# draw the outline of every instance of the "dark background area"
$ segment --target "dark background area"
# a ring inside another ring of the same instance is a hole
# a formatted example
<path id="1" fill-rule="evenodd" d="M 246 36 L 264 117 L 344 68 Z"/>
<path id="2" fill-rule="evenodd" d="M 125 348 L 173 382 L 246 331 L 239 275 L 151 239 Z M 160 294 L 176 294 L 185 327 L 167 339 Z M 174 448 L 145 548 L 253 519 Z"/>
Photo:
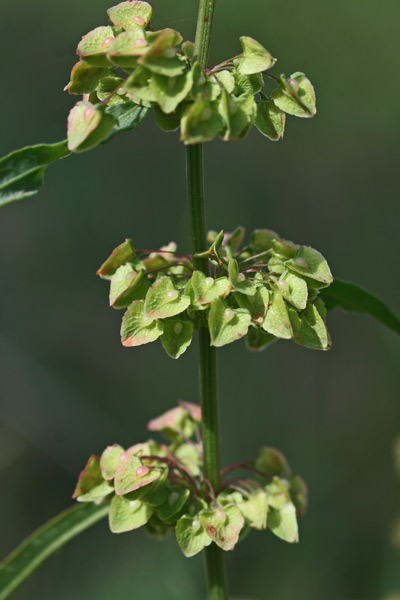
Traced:
<path id="1" fill-rule="evenodd" d="M 32 530 L 70 504 L 76 477 L 91 452 L 100 453 L 108 443 L 132 444 L 147 438 L 145 427 L 149 419 L 173 406 L 178 398 L 197 401 L 196 343 L 179 361 L 171 361 L 158 343 L 136 349 L 124 349 L 118 340 L 121 313 L 108 308 L 108 286 L 93 275 L 110 251 L 127 236 L 139 247 L 157 247 L 174 239 L 185 252 L 190 248 L 185 192 L 184 151 L 177 134 L 161 134 L 151 116 L 140 128 L 86 154 L 71 157 L 51 167 L 39 196 L 3 208 L 0 217 L 1 304 L 0 449 L 0 558 Z M 339 0 L 330 3 L 313 0 L 271 2 L 218 0 L 210 65 L 240 52 L 239 35 L 252 35 L 279 58 L 275 73 L 304 70 L 317 88 L 318 115 L 310 121 L 288 117 L 284 142 L 273 144 L 254 130 L 246 141 L 227 144 L 220 141 L 206 145 L 207 215 L 209 228 L 231 230 L 237 225 L 273 228 L 286 238 L 315 247 L 323 253 L 337 277 L 353 280 L 381 297 L 399 314 L 398 279 L 399 235 L 399 62 L 399 0 Z M 266 533 L 255 532 L 227 556 L 231 589 L 234 600 L 377 600 L 400 588 L 399 556 L 388 541 L 391 523 L 400 508 L 400 488 L 393 469 L 392 444 L 400 430 L 398 338 L 368 318 L 333 311 L 328 320 L 334 348 L 328 353 L 313 352 L 282 341 L 260 354 L 249 354 L 241 342 L 219 351 L 223 464 L 253 457 L 261 445 L 276 445 L 285 453 L 295 472 L 302 474 L 310 486 L 310 512 L 300 523 L 301 544 L 290 546 Z M 0 30 L 2 75 L 0 156 L 27 144 L 64 139 L 67 114 L 75 100 L 62 91 L 75 60 L 75 48 L 83 33 L 107 22 L 108 0 L 30 1 L 2 0 Z M 110 597 L 173 600 L 204 599 L 203 555 L 185 560 L 173 538 L 158 544 L 140 531 L 114 536 L 104 522 L 74 540 L 15 593 L 14 600 L 104 600 Z M 154 27 L 173 26 L 187 38 L 194 39 L 196 0 L 154 1 Z"/>

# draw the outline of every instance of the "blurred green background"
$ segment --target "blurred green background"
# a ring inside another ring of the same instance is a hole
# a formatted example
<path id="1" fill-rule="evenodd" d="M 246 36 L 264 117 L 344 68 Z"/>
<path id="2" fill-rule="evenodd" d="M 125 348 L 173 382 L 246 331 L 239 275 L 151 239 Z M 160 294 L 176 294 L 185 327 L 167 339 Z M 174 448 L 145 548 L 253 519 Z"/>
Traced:
<path id="1" fill-rule="evenodd" d="M 174 239 L 185 252 L 190 248 L 185 192 L 184 151 L 176 134 L 161 134 L 151 116 L 139 129 L 89 153 L 64 160 L 49 169 L 40 196 L 4 207 L 0 217 L 1 304 L 0 451 L 0 556 L 4 556 L 32 530 L 70 504 L 76 476 L 89 455 L 116 441 L 126 446 L 146 438 L 147 420 L 173 406 L 178 398 L 197 401 L 196 344 L 176 363 L 167 357 L 159 344 L 125 350 L 118 341 L 121 313 L 107 308 L 108 286 L 93 275 L 102 261 L 123 238 L 131 236 L 138 247 L 155 247 Z M 220 141 L 206 145 L 207 215 L 209 228 L 231 230 L 237 225 L 272 228 L 288 239 L 314 246 L 326 256 L 335 276 L 355 281 L 385 299 L 399 314 L 398 279 L 399 233 L 399 62 L 399 0 L 367 0 L 247 2 L 218 0 L 210 62 L 214 64 L 239 52 L 239 35 L 253 35 L 279 58 L 275 73 L 304 70 L 317 88 L 318 116 L 309 121 L 289 117 L 284 142 L 273 144 L 254 130 L 245 142 L 225 144 Z M 261 445 L 277 445 L 310 485 L 310 510 L 300 524 L 301 543 L 291 547 L 267 533 L 254 533 L 227 558 L 232 596 L 237 600 L 377 600 L 400 588 L 399 556 L 388 541 L 391 523 L 400 508 L 400 488 L 393 470 L 392 443 L 400 428 L 398 338 L 367 318 L 335 312 L 328 317 L 334 349 L 321 354 L 281 341 L 264 353 L 250 355 L 241 342 L 219 351 L 223 464 L 253 457 Z M 0 38 L 2 74 L 0 155 L 27 144 L 57 141 L 65 137 L 66 115 L 75 100 L 63 92 L 81 35 L 107 21 L 108 0 L 31 1 L 1 0 Z M 110 597 L 173 600 L 204 600 L 203 555 L 185 560 L 173 539 L 158 544 L 139 531 L 114 537 L 104 522 L 82 535 L 51 560 L 14 594 L 15 600 L 104 600 Z M 154 0 L 154 27 L 173 26 L 187 38 L 194 39 L 196 0 Z"/>

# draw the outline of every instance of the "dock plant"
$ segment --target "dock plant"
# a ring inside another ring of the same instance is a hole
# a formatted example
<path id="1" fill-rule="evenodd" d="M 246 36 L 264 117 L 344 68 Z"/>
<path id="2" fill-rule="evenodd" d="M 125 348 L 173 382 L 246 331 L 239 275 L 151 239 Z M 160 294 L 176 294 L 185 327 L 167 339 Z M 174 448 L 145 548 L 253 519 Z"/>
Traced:
<path id="1" fill-rule="evenodd" d="M 223 141 L 244 140 L 254 126 L 268 141 L 282 141 L 291 118 L 309 119 L 317 113 L 314 87 L 294 57 L 291 74 L 277 72 L 276 59 L 267 49 L 268 39 L 259 41 L 244 35 L 238 41 L 238 54 L 210 67 L 209 52 L 215 0 L 200 0 L 195 40 L 186 40 L 173 28 L 154 30 L 152 23 L 153 7 L 141 0 L 126 0 L 99 15 L 100 23 L 77 43 L 77 60 L 64 91 L 77 99 L 67 118 L 67 139 L 55 144 L 43 144 L 18 150 L 0 160 L 0 205 L 36 195 L 43 182 L 44 172 L 50 164 L 73 153 L 86 152 L 124 132 L 140 136 L 136 130 L 152 110 L 159 127 L 166 132 L 178 131 L 186 150 L 186 178 L 192 248 L 178 249 L 174 243 L 153 248 L 138 248 L 127 230 L 120 233 L 122 242 L 98 268 L 98 275 L 109 283 L 109 306 L 122 311 L 121 342 L 131 352 L 141 352 L 136 346 L 160 342 L 169 358 L 178 359 L 197 337 L 199 348 L 199 404 L 183 401 L 148 422 L 149 433 L 125 448 L 113 439 L 99 456 L 91 454 L 79 477 L 73 494 L 76 504 L 38 530 L 0 564 L 0 600 L 7 598 L 43 561 L 80 532 L 107 516 L 112 534 L 128 533 L 141 527 L 158 540 L 173 534 L 185 558 L 205 552 L 209 600 L 228 599 L 228 582 L 224 555 L 254 529 L 292 544 L 299 541 L 299 519 L 307 510 L 307 486 L 301 476 L 293 473 L 284 454 L 261 439 L 258 455 L 221 469 L 217 377 L 217 349 L 243 338 L 249 351 L 263 351 L 279 340 L 289 340 L 310 350 L 330 350 L 332 340 L 327 328 L 327 311 L 335 307 L 370 314 L 400 334 L 400 322 L 381 301 L 356 286 L 335 278 L 322 254 L 302 240 L 290 241 L 263 222 L 249 236 L 241 225 L 232 231 L 206 231 L 203 162 L 204 144 L 220 137 Z"/>

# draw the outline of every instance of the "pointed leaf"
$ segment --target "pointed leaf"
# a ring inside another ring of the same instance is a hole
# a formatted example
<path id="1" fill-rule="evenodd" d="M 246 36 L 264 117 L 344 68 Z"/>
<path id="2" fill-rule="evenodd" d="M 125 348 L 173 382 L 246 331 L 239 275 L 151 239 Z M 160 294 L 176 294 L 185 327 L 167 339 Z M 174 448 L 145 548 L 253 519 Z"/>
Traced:
<path id="1" fill-rule="evenodd" d="M 122 321 L 121 330 L 121 339 L 123 345 L 129 347 L 141 345 L 155 341 L 163 333 L 163 325 L 161 321 L 153 320 L 145 314 L 144 305 L 144 300 L 135 300 L 129 307 L 125 313 Z"/>
<path id="2" fill-rule="evenodd" d="M 316 115 L 316 101 L 314 89 L 311 83 L 303 73 L 297 72 L 290 76 L 290 79 L 286 82 L 273 92 L 272 98 L 277 107 L 287 113 L 299 117 L 308 118 Z"/>
<path id="3" fill-rule="evenodd" d="M 239 509 L 233 505 L 228 505 L 221 509 L 209 509 L 203 510 L 199 513 L 198 518 L 210 538 L 221 548 L 226 551 L 232 550 L 236 544 L 238 540 L 240 532 L 244 524 L 244 519 Z"/>
<path id="4" fill-rule="evenodd" d="M 243 49 L 243 53 L 239 61 L 238 71 L 242 74 L 249 75 L 267 70 L 275 64 L 276 60 L 259 42 L 248 36 L 242 36 L 240 39 Z"/>
<path id="5" fill-rule="evenodd" d="M 90 504 L 75 505 L 48 522 L 30 536 L 13 552 L 0 563 L 0 600 L 4 600 L 48 558 L 58 551 L 68 542 L 76 536 L 106 516 L 109 510 L 109 503 L 100 505 Z"/>
<path id="6" fill-rule="evenodd" d="M 28 147 L 15 151 L 0 159 L 0 206 L 35 195 L 39 190 L 42 185 L 44 173 L 48 166 L 54 162 L 69 155 L 70 151 L 68 150 L 67 141 L 65 140 L 56 144 L 42 144 Z"/>
<path id="7" fill-rule="evenodd" d="M 328 289 L 321 290 L 320 295 L 329 310 L 338 307 L 347 311 L 363 313 L 370 315 L 400 335 L 400 320 L 388 307 L 385 303 L 375 296 L 354 284 L 341 280 L 335 279 Z"/>
<path id="8" fill-rule="evenodd" d="M 248 311 L 244 309 L 234 309 L 228 308 L 227 304 L 220 297 L 213 301 L 209 314 L 208 321 L 211 340 L 211 346 L 220 347 L 237 340 L 246 335 L 248 329 L 251 321 L 251 317 Z"/>
<path id="9" fill-rule="evenodd" d="M 145 28 L 150 22 L 152 15 L 152 6 L 146 2 L 137 0 L 130 0 L 119 3 L 118 5 L 114 6 L 107 10 L 107 13 L 112 23 L 117 27 L 121 27 L 126 30 L 132 30 L 138 28 Z"/>
<path id="10" fill-rule="evenodd" d="M 192 517 L 184 514 L 177 522 L 175 530 L 176 538 L 179 546 L 186 557 L 190 557 L 195 555 L 213 542 L 206 532 L 204 528 L 196 516 Z"/>
<path id="11" fill-rule="evenodd" d="M 183 354 L 192 342 L 193 330 L 193 322 L 176 319 L 166 319 L 164 322 L 164 330 L 161 338 L 161 342 L 165 350 L 170 357 L 177 359 Z"/>
<path id="12" fill-rule="evenodd" d="M 130 500 L 126 498 L 118 496 L 114 496 L 110 504 L 109 521 L 110 530 L 114 533 L 121 533 L 133 530 L 141 527 L 149 520 L 153 513 L 153 509 L 144 502 L 140 500 Z"/>
<path id="13" fill-rule="evenodd" d="M 95 455 L 91 455 L 89 458 L 85 467 L 81 472 L 79 476 L 77 484 L 75 490 L 73 494 L 73 498 L 78 498 L 86 494 L 98 486 L 103 482 L 103 478 L 101 473 L 100 464 L 100 459 Z"/>

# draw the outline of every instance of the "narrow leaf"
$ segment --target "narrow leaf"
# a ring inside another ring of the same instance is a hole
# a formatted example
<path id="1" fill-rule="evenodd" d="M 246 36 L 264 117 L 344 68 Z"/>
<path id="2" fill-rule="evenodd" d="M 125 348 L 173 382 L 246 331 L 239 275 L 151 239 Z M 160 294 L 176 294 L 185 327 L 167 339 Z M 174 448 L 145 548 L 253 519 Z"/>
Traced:
<path id="1" fill-rule="evenodd" d="M 67 146 L 67 141 L 65 140 L 55 144 L 42 144 L 28 147 L 12 152 L 0 160 L 0 206 L 35 195 L 41 187 L 45 170 L 52 163 L 69 155 L 70 153 Z"/>
<path id="2" fill-rule="evenodd" d="M 71 507 L 44 525 L 29 537 L 12 553 L 0 564 L 0 600 L 4 600 L 49 557 L 63 547 L 68 541 L 106 516 L 109 510 L 109 504 L 96 505 L 92 504 L 83 504 Z"/>
<path id="3" fill-rule="evenodd" d="M 366 313 L 373 317 L 400 335 L 400 320 L 388 307 L 385 303 L 375 296 L 353 284 L 342 280 L 335 279 L 329 287 L 320 291 L 320 296 L 323 300 L 327 308 L 331 310 L 337 306 L 345 310 L 353 312 Z"/>

